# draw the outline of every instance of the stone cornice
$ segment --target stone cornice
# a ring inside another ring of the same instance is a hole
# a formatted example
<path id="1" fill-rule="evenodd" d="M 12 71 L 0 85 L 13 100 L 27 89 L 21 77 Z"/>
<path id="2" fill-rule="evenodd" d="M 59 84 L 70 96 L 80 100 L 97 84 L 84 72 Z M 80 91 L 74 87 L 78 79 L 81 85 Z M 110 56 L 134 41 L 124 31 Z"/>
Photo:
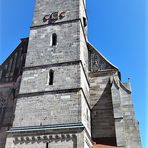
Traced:
<path id="1" fill-rule="evenodd" d="M 8 131 L 6 132 L 10 133 L 14 133 L 29 132 L 34 132 L 41 131 L 45 131 L 50 130 L 48 131 L 53 130 L 51 131 L 55 130 L 70 129 L 80 128 L 84 128 L 84 125 L 81 123 L 69 123 L 67 124 L 60 124 L 52 125 L 38 126 L 33 126 L 19 127 L 13 127 Z"/>

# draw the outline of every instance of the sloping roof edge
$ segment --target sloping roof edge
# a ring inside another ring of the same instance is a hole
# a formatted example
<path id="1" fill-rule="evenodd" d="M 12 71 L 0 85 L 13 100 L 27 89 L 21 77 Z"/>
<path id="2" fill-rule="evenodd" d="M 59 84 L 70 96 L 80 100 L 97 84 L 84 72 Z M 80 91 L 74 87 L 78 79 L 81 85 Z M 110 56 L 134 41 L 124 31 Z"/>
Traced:
<path id="1" fill-rule="evenodd" d="M 122 81 L 119 80 L 118 82 L 113 78 L 113 81 L 112 81 L 112 87 L 114 85 L 118 89 L 122 88 L 124 91 L 126 91 L 128 94 L 131 94 L 133 92 Z M 118 83 L 119 82 L 119 83 Z"/>
<path id="2" fill-rule="evenodd" d="M 119 71 L 119 68 L 117 67 L 108 60 L 108 59 L 103 56 L 103 54 L 102 54 L 89 42 L 87 42 L 88 48 L 91 50 L 93 50 L 97 53 L 109 64 L 114 68 Z"/>
<path id="3" fill-rule="evenodd" d="M 17 46 L 8 56 L 0 65 L 1 68 L 7 61 L 16 51 L 19 47 L 20 45 L 21 47 L 22 42 L 28 41 L 27 42 L 29 41 L 29 37 L 25 37 L 27 38 L 22 38 L 21 37 L 20 42 Z"/>
<path id="4" fill-rule="evenodd" d="M 115 79 L 113 77 L 112 86 L 114 85 L 119 91 L 119 89 L 120 87 L 118 85 Z"/>
<path id="5" fill-rule="evenodd" d="M 130 89 L 128 87 L 127 89 L 127 85 L 126 87 L 121 81 L 119 81 L 120 85 L 120 87 L 124 89 L 128 94 L 131 94 L 132 93 Z"/>

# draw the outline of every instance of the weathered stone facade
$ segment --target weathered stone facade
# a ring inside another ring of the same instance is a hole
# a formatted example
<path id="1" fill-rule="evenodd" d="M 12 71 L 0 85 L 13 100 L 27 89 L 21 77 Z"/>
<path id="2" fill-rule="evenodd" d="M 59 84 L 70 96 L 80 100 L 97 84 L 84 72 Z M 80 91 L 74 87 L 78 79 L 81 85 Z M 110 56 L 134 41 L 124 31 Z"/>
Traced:
<path id="1" fill-rule="evenodd" d="M 25 62 L 27 50 L 28 43 L 28 39 L 22 39 L 21 43 L 20 44 L 8 58 L 1 66 L 0 64 L 0 148 L 4 148 L 5 146 L 5 145 L 7 134 L 6 132 L 12 127 L 13 122 L 14 118 L 14 114 L 17 98 L 18 93 L 20 85 L 21 77 L 23 70 L 23 69 Z"/>
<path id="2" fill-rule="evenodd" d="M 135 121 L 131 92 L 130 83 L 122 83 L 119 70 L 94 48 L 87 40 L 87 21 L 85 0 L 36 0 L 35 10 L 29 39 L 24 39 L 16 49 L 0 67 L 0 148 L 83 148 L 102 147 L 141 148 L 138 126 L 136 119 Z"/>

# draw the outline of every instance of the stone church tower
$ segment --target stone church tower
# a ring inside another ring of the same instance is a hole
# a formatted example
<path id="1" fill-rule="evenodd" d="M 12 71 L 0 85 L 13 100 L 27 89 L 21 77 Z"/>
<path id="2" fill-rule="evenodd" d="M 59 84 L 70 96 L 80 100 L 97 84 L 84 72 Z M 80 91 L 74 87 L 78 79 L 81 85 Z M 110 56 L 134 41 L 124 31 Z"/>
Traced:
<path id="1" fill-rule="evenodd" d="M 36 0 L 35 8 L 32 26 L 30 32 L 30 38 L 22 39 L 20 44 L 0 67 L 0 148 L 94 148 L 99 148 L 104 147 L 109 148 L 113 147 L 128 148 L 141 148 L 138 126 L 136 119 L 135 121 L 131 91 L 130 82 L 122 84 L 119 70 L 102 55 L 88 42 L 87 35 L 87 20 L 85 0 Z"/>

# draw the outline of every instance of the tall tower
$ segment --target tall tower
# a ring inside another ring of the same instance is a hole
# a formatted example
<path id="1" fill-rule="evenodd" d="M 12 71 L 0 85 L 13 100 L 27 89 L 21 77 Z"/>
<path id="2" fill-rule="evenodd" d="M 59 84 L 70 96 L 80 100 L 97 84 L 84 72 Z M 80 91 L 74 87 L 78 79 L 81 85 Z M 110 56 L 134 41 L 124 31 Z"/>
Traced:
<path id="1" fill-rule="evenodd" d="M 87 36 L 87 22 L 85 0 L 36 0 L 35 9 L 32 26 L 30 32 L 28 49 L 25 66 L 23 72 L 19 94 L 17 98 L 14 121 L 12 128 L 8 131 L 8 135 L 6 144 L 6 148 L 52 148 L 50 147 L 59 148 L 88 148 L 92 146 L 91 137 L 91 133 L 89 100 L 88 64 Z"/>
<path id="2" fill-rule="evenodd" d="M 22 42 L 16 49 L 0 67 L 0 148 L 99 148 L 104 147 L 137 148 L 141 148 L 138 123 L 135 119 L 131 92 L 130 82 L 126 83 L 121 82 L 120 70 L 111 63 L 96 49 L 87 41 L 87 22 L 85 0 L 36 0 L 33 22 L 30 31 L 29 44 L 27 39 L 22 39 Z"/>

